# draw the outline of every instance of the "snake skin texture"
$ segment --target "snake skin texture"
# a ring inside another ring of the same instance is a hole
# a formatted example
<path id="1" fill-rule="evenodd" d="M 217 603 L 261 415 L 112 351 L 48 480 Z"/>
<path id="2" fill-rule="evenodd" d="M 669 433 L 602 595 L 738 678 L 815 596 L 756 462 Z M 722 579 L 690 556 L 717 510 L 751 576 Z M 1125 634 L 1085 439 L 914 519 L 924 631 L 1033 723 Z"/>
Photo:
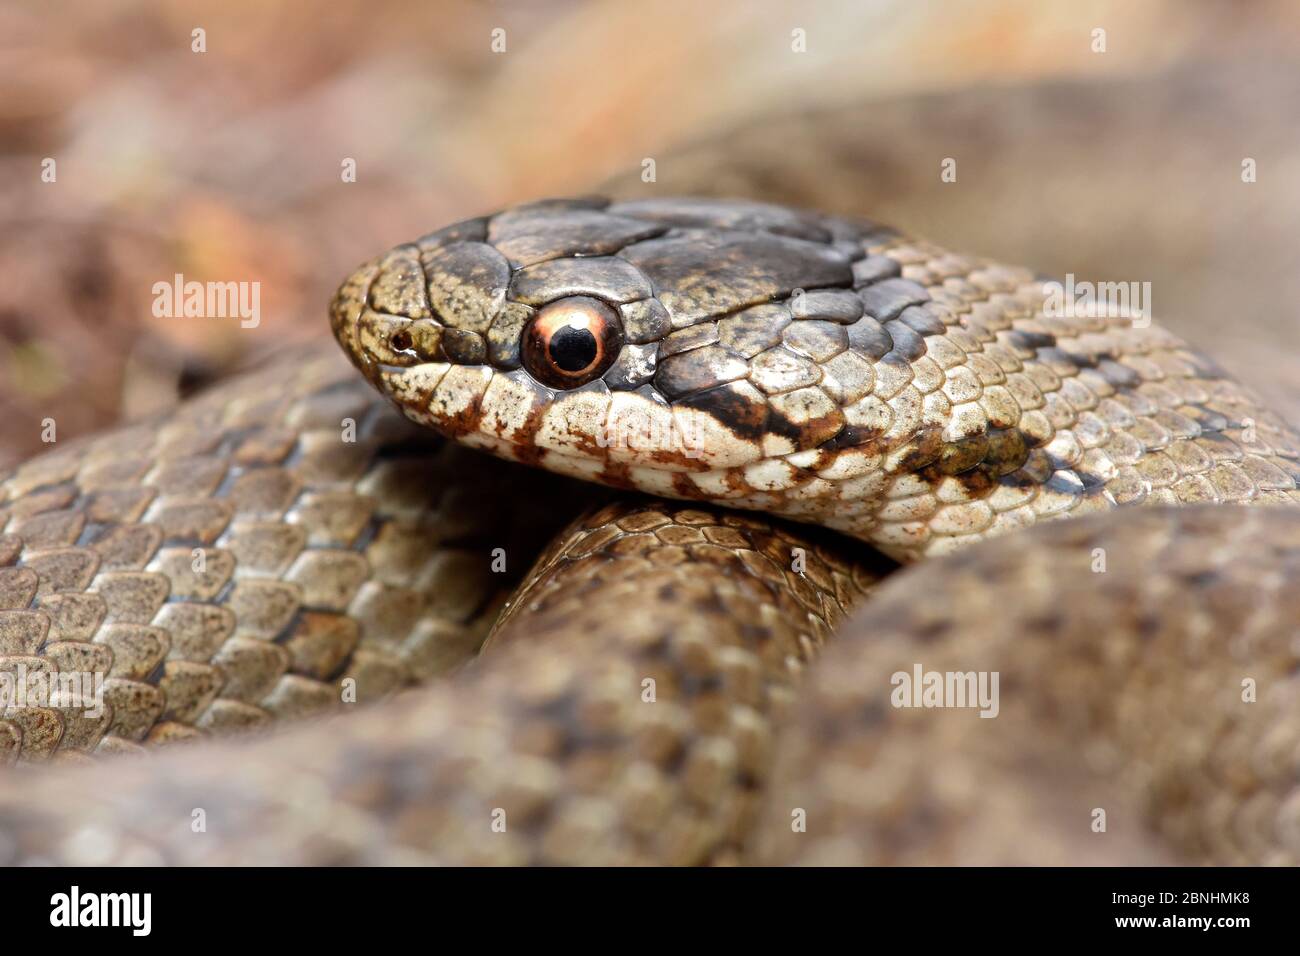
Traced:
<path id="1" fill-rule="evenodd" d="M 891 568 L 883 558 L 862 562 L 848 542 L 749 516 L 654 502 L 620 502 L 579 520 L 559 535 L 518 598 L 528 613 L 507 617 L 477 665 L 457 678 L 360 711 L 238 747 L 213 742 L 204 754 L 186 747 L 150 758 L 24 777 L 19 788 L 0 786 L 0 863 L 226 863 L 697 864 L 738 860 L 765 791 L 779 719 L 792 703 L 797 678 L 854 604 Z M 206 830 L 195 834 L 189 824 L 203 810 Z M 789 569 L 794 548 L 800 549 L 802 573 Z"/>
<path id="2" fill-rule="evenodd" d="M 511 461 L 500 463 L 412 430 L 333 359 L 300 354 L 187 404 L 170 419 L 50 453 L 5 478 L 0 625 L 9 661 L 48 667 L 104 662 L 120 689 L 94 732 L 55 708 L 5 711 L 17 753 L 29 760 L 264 726 L 273 717 L 342 710 L 255 736 L 62 767 L 9 767 L 0 781 L 0 863 L 359 863 L 564 864 L 1210 862 L 1300 862 L 1295 636 L 1300 458 L 1295 434 L 1240 386 L 1166 330 L 1129 317 L 1049 317 L 1033 273 L 953 253 L 871 224 L 751 202 L 552 200 L 457 224 L 377 258 L 345 281 L 330 311 L 335 337 L 367 379 L 414 422 Z M 997 713 L 892 706 L 893 677 L 914 668 L 1001 676 Z M 207 695 L 188 695 L 182 663 L 208 676 Z M 184 614 L 224 624 L 199 641 Z M 293 600 L 239 601 L 248 584 Z M 235 707 L 257 711 L 257 721 L 221 721 Z M 355 686 L 365 707 L 336 707 Z"/>
<path id="3" fill-rule="evenodd" d="M 372 700 L 455 668 L 473 656 L 523 569 L 494 575 L 484 546 L 507 546 L 554 531 L 535 510 L 516 515 L 495 505 L 512 477 L 407 425 L 362 384 L 331 348 L 319 348 L 214 390 L 162 422 L 150 422 L 63 447 L 23 465 L 0 483 L 0 672 L 11 676 L 9 699 L 0 708 L 0 758 L 37 761 L 257 728 L 277 719 L 313 715 L 349 700 Z M 57 679 L 60 672 L 103 676 L 103 708 L 61 703 Z M 20 681 L 32 691 L 19 698 Z"/>

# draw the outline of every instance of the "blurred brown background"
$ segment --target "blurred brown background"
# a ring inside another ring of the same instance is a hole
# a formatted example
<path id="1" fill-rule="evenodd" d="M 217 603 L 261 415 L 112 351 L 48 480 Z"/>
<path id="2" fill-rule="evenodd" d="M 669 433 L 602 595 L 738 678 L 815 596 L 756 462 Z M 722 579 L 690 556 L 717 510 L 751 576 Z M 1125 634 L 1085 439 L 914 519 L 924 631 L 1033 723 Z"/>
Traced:
<path id="1" fill-rule="evenodd" d="M 1293 3 L 1123 2 L 780 2 L 760 0 L 629 2 L 220 2 L 6 3 L 0 18 L 0 467 L 39 450 L 42 418 L 55 418 L 60 440 L 168 406 L 184 391 L 244 361 L 324 332 L 324 308 L 336 284 L 357 262 L 450 220 L 537 195 L 586 192 L 651 156 L 659 165 L 659 184 L 624 178 L 622 188 L 734 191 L 716 161 L 718 137 L 736 145 L 735 169 L 761 154 L 769 181 L 761 191 L 815 201 L 855 186 L 817 176 L 817 137 L 796 134 L 807 114 L 873 100 L 857 133 L 866 161 L 855 206 L 944 242 L 1057 270 L 1125 270 L 1093 278 L 1156 279 L 1156 314 L 1210 347 L 1229 328 L 1228 364 L 1284 404 L 1295 400 L 1296 299 L 1300 292 L 1300 139 L 1293 69 L 1300 46 L 1300 6 Z M 153 318 L 151 286 L 180 272 L 188 279 L 261 282 L 261 326 L 244 330 L 236 319 Z M 1263 153 L 1257 191 L 1241 193 L 1236 157 Z M 1201 91 L 1151 94 L 1144 78 L 1173 76 Z M 938 160 L 961 156 L 963 177 L 939 191 Z M 1101 99 L 1085 100 L 1080 85 L 1111 84 Z M 1106 53 L 1092 52 L 1092 30 L 1106 29 Z M 41 181 L 44 158 L 57 161 L 57 182 Z M 356 160 L 357 182 L 341 181 L 343 159 Z M 193 29 L 205 30 L 206 53 L 191 52 Z M 792 51 L 792 30 L 805 30 L 807 53 Z M 1177 113 L 1173 146 L 1159 123 Z M 496 30 L 504 30 L 505 52 L 492 51 Z M 1107 172 L 1074 161 L 1088 152 Z M 1059 136 L 1034 124 L 1066 124 Z M 784 115 L 785 132 L 762 117 Z"/>

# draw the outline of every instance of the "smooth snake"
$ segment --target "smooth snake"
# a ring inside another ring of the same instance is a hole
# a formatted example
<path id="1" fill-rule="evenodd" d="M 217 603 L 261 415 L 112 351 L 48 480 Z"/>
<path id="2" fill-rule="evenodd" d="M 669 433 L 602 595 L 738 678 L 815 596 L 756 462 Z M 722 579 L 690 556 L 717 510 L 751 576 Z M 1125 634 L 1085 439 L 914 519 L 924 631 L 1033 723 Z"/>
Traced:
<path id="1" fill-rule="evenodd" d="M 451 226 L 380 256 L 347 279 L 331 307 L 331 325 L 361 375 L 326 344 L 215 387 L 165 418 L 66 445 L 19 467 L 0 484 L 0 669 L 107 673 L 104 712 L 12 705 L 0 722 L 0 747 L 18 762 L 0 778 L 0 863 L 896 863 L 1295 862 L 1300 855 L 1300 720 L 1296 720 L 1300 553 L 1300 441 L 1273 412 L 1164 328 L 1126 317 L 1044 316 L 1043 277 L 926 243 L 873 223 L 736 200 L 543 201 Z M 890 706 L 891 676 L 919 665 L 938 672 L 999 672 L 999 713 Z M 248 731 L 311 716 L 274 733 L 103 760 L 86 756 Z M 416 422 L 460 440 L 454 445 L 400 419 L 380 391 Z"/>

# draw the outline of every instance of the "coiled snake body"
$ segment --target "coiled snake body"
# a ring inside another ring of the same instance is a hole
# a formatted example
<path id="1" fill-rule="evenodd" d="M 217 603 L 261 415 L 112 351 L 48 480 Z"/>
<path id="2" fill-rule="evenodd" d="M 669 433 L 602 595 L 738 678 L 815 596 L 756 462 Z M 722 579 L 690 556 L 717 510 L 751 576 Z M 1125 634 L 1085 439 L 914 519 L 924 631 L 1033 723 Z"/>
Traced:
<path id="1" fill-rule="evenodd" d="M 21 467 L 1 486 L 0 667 L 106 672 L 105 709 L 96 719 L 59 703 L 6 711 L 0 741 L 11 755 L 89 766 L 8 769 L 0 786 L 0 861 L 625 863 L 790 862 L 1295 862 L 1300 855 L 1300 747 L 1294 626 L 1300 606 L 1300 443 L 1288 427 L 1180 339 L 1135 315 L 1052 315 L 1033 273 L 956 254 L 871 224 L 745 201 L 654 199 L 539 202 L 449 227 L 373 260 L 346 280 L 330 310 L 334 335 L 365 378 L 412 420 L 458 440 L 455 446 L 402 422 L 354 372 L 324 349 L 260 371 L 190 402 L 167 420 L 52 452 Z M 968 706 L 896 706 L 896 675 L 914 672 L 998 675 L 992 720 Z M 370 706 L 258 737 L 105 762 L 80 755 L 232 731 L 340 707 L 340 699 Z M 553 532 L 595 495 L 598 506 Z"/>

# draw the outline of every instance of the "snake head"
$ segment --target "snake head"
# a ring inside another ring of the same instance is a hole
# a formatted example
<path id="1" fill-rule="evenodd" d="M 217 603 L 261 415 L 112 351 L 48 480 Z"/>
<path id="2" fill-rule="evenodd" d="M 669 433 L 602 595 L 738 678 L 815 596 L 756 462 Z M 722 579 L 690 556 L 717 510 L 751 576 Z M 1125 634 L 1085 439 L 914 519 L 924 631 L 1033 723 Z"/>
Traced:
<path id="1" fill-rule="evenodd" d="M 917 282 L 902 275 L 905 262 L 926 259 L 890 229 L 751 201 L 659 198 L 639 201 L 557 200 L 524 205 L 443 228 L 366 264 L 345 281 L 332 306 L 333 331 L 354 362 L 409 418 L 469 445 L 565 474 L 669 497 L 709 500 L 823 523 L 864 536 L 878 525 L 874 512 L 896 476 L 929 467 L 931 483 L 991 459 L 985 472 L 1022 465 L 1024 445 L 990 443 L 985 411 L 956 420 L 943 393 L 928 398 L 910 381 L 938 374 L 938 365 L 915 366 L 926 353 L 923 336 L 943 336 L 957 320 Z"/>
<path id="2" fill-rule="evenodd" d="M 687 475 L 738 468 L 819 446 L 843 431 L 846 423 L 835 401 L 794 386 L 820 381 L 816 363 L 848 349 L 847 326 L 862 316 L 861 302 L 853 295 L 854 263 L 867 257 L 863 226 L 755 202 L 677 199 L 609 203 L 602 200 L 558 200 L 533 203 L 453 225 L 395 249 L 358 269 L 342 286 L 331 309 L 334 333 L 355 364 L 412 419 L 468 443 L 571 474 L 668 494 L 701 496 Z M 778 363 L 789 356 L 782 383 L 750 381 L 752 363 Z M 784 335 L 801 303 L 813 310 L 801 336 Z"/>

